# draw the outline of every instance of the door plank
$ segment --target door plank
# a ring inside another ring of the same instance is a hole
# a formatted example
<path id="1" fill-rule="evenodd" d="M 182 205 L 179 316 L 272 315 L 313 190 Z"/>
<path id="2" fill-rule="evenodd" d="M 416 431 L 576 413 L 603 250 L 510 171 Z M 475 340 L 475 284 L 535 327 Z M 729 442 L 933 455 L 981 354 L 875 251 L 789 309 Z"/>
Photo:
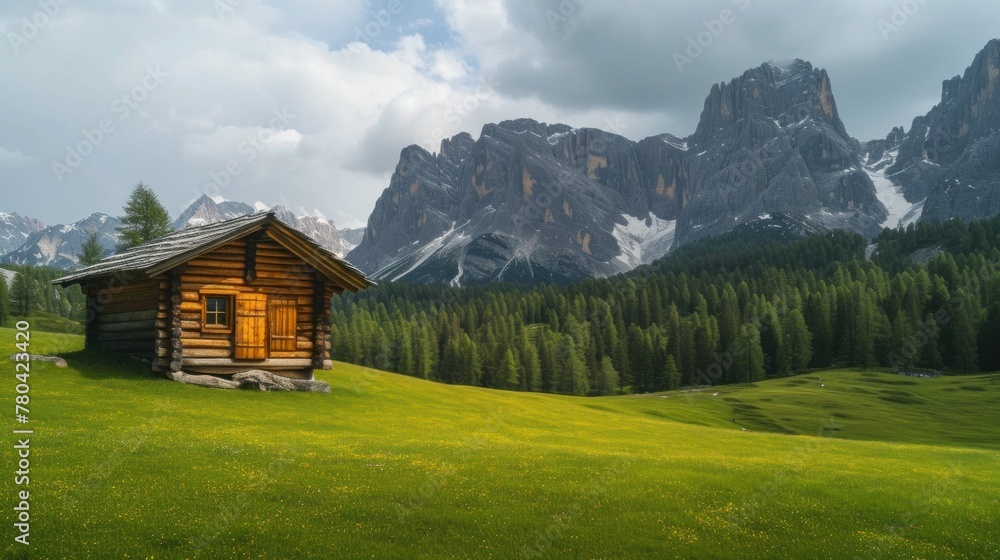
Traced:
<path id="1" fill-rule="evenodd" d="M 267 326 L 267 296 L 263 294 L 237 294 L 236 299 L 236 309 L 235 346 L 234 359 L 239 360 L 267 360 L 266 330 Z"/>

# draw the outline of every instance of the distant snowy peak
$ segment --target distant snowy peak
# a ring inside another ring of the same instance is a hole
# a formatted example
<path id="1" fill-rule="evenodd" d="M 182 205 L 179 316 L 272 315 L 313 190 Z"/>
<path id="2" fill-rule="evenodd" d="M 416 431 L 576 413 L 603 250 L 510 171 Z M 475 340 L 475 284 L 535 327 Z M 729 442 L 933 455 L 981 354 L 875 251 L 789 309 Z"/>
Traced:
<path id="1" fill-rule="evenodd" d="M 0 212 L 0 256 L 18 248 L 25 242 L 30 235 L 44 229 L 45 225 L 41 221 L 31 218 L 21 216 L 15 213 L 11 214 Z"/>
<path id="2" fill-rule="evenodd" d="M 358 244 L 344 239 L 333 223 L 325 218 L 317 210 L 312 214 L 304 213 L 297 215 L 281 206 L 270 206 L 260 201 L 252 205 L 240 202 L 226 200 L 219 196 L 213 197 L 203 195 L 191 203 L 172 224 L 175 229 L 181 229 L 209 224 L 263 211 L 273 211 L 279 219 L 309 236 L 320 245 L 339 256 L 343 256 Z"/>
<path id="3" fill-rule="evenodd" d="M 780 80 L 778 84 L 782 85 L 793 80 L 800 75 L 811 73 L 814 69 L 811 63 L 800 59 L 784 59 L 786 60 L 772 61 L 768 62 L 764 66 L 772 69 Z"/>
<path id="4" fill-rule="evenodd" d="M 310 215 L 294 216 L 294 222 L 289 221 L 288 223 L 314 240 L 338 256 L 344 256 L 357 245 L 345 240 L 334 224 L 324 218 Z"/>
<path id="5" fill-rule="evenodd" d="M 50 226 L 32 234 L 16 250 L 8 252 L 0 258 L 3 262 L 35 266 L 48 266 L 69 271 L 79 265 L 78 255 L 82 252 L 83 245 L 92 233 L 96 233 L 106 255 L 112 254 L 118 239 L 116 228 L 122 224 L 118 219 L 101 213 L 96 213 L 71 224 Z"/>
<path id="6" fill-rule="evenodd" d="M 771 60 L 766 64 L 770 66 L 783 71 L 788 71 L 792 69 L 797 65 L 805 63 L 800 59 L 784 59 L 782 60 Z"/>
<path id="7" fill-rule="evenodd" d="M 183 229 L 188 227 L 199 226 L 223 221 L 244 215 L 251 214 L 255 211 L 253 207 L 243 203 L 228 201 L 219 196 L 213 197 L 202 195 L 191 204 L 172 224 L 175 229 Z"/>

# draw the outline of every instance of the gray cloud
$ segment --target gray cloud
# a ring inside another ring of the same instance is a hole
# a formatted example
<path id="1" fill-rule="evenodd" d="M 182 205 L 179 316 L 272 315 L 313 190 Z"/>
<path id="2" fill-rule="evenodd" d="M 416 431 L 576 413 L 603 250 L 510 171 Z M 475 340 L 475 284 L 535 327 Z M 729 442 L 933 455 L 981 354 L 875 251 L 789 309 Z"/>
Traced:
<path id="1" fill-rule="evenodd" d="M 523 49 L 498 64 L 503 93 L 513 96 L 535 96 L 553 105 L 663 111 L 673 116 L 681 127 L 673 132 L 684 135 L 693 131 L 705 96 L 713 83 L 726 81 L 768 60 L 803 58 L 830 72 L 841 113 L 851 133 L 865 139 L 886 134 L 892 125 L 909 124 L 917 109 L 924 113 L 939 96 L 941 81 L 963 71 L 978 51 L 997 34 L 994 2 L 984 1 L 949 3 L 938 0 L 879 1 L 861 0 L 809 3 L 787 0 L 734 0 L 657 2 L 628 0 L 610 3 L 581 0 L 549 0 L 535 4 L 507 0 L 506 4 L 513 28 L 536 45 L 539 49 Z M 688 57 L 689 42 L 707 38 L 698 57 Z M 692 59 L 680 69 L 672 56 L 676 53 Z M 730 11 L 732 23 L 718 24 L 725 9 Z M 899 26 L 893 24 L 896 9 L 907 18 Z"/>

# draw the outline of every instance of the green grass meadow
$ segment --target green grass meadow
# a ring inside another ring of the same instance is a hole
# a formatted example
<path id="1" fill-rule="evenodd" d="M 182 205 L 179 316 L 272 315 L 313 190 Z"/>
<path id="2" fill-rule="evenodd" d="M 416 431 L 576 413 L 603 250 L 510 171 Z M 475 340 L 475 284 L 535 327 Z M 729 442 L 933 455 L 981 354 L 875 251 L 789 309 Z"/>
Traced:
<path id="1" fill-rule="evenodd" d="M 82 349 L 82 336 L 34 332 L 31 352 L 65 356 L 70 368 L 35 362 L 31 378 L 31 546 L 14 544 L 11 523 L 5 524 L 4 558 L 728 558 L 999 558 L 1000 542 L 1000 375 L 912 379 L 884 373 L 843 370 L 702 391 L 636 396 L 581 398 L 449 386 L 339 363 L 317 377 L 332 384 L 332 394 L 269 393 L 214 390 L 174 383 L 150 374 L 144 364 Z M 8 521 L 15 503 L 14 378 L 10 361 L 0 395 L 9 405 L 2 491 Z M 14 330 L 0 328 L 0 352 L 14 353 Z"/>

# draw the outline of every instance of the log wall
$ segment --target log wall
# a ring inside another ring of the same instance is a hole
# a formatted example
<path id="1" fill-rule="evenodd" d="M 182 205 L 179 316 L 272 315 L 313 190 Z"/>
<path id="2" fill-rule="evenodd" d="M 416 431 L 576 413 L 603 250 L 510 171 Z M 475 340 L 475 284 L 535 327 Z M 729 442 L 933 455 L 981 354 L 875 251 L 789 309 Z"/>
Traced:
<path id="1" fill-rule="evenodd" d="M 156 341 L 162 338 L 157 330 L 157 322 L 167 317 L 159 305 L 162 291 L 167 287 L 161 278 L 123 283 L 97 283 L 86 286 L 89 319 L 86 330 L 86 346 L 103 346 L 116 351 L 129 353 L 153 361 L 156 356 Z"/>
<path id="2" fill-rule="evenodd" d="M 183 370 L 203 373 L 231 373 L 234 365 L 246 369 L 253 366 L 253 361 L 228 363 L 234 354 L 233 331 L 221 332 L 202 327 L 202 302 L 205 295 L 267 294 L 268 299 L 287 298 L 296 301 L 295 341 L 293 346 L 284 341 L 285 350 L 270 349 L 270 335 L 266 339 L 269 347 L 266 366 L 270 370 L 299 370 L 302 375 L 315 368 L 316 354 L 329 347 L 329 294 L 333 291 L 320 284 L 324 300 L 317 298 L 316 285 L 322 277 L 310 266 L 273 240 L 263 236 L 251 241 L 237 240 L 188 262 L 179 273 L 179 297 L 180 344 L 183 349 Z M 253 272 L 246 270 L 248 261 L 252 264 Z M 321 338 L 319 346 L 315 342 L 317 333 Z M 230 314 L 235 318 L 235 304 Z M 229 326 L 236 328 L 234 319 Z"/>

